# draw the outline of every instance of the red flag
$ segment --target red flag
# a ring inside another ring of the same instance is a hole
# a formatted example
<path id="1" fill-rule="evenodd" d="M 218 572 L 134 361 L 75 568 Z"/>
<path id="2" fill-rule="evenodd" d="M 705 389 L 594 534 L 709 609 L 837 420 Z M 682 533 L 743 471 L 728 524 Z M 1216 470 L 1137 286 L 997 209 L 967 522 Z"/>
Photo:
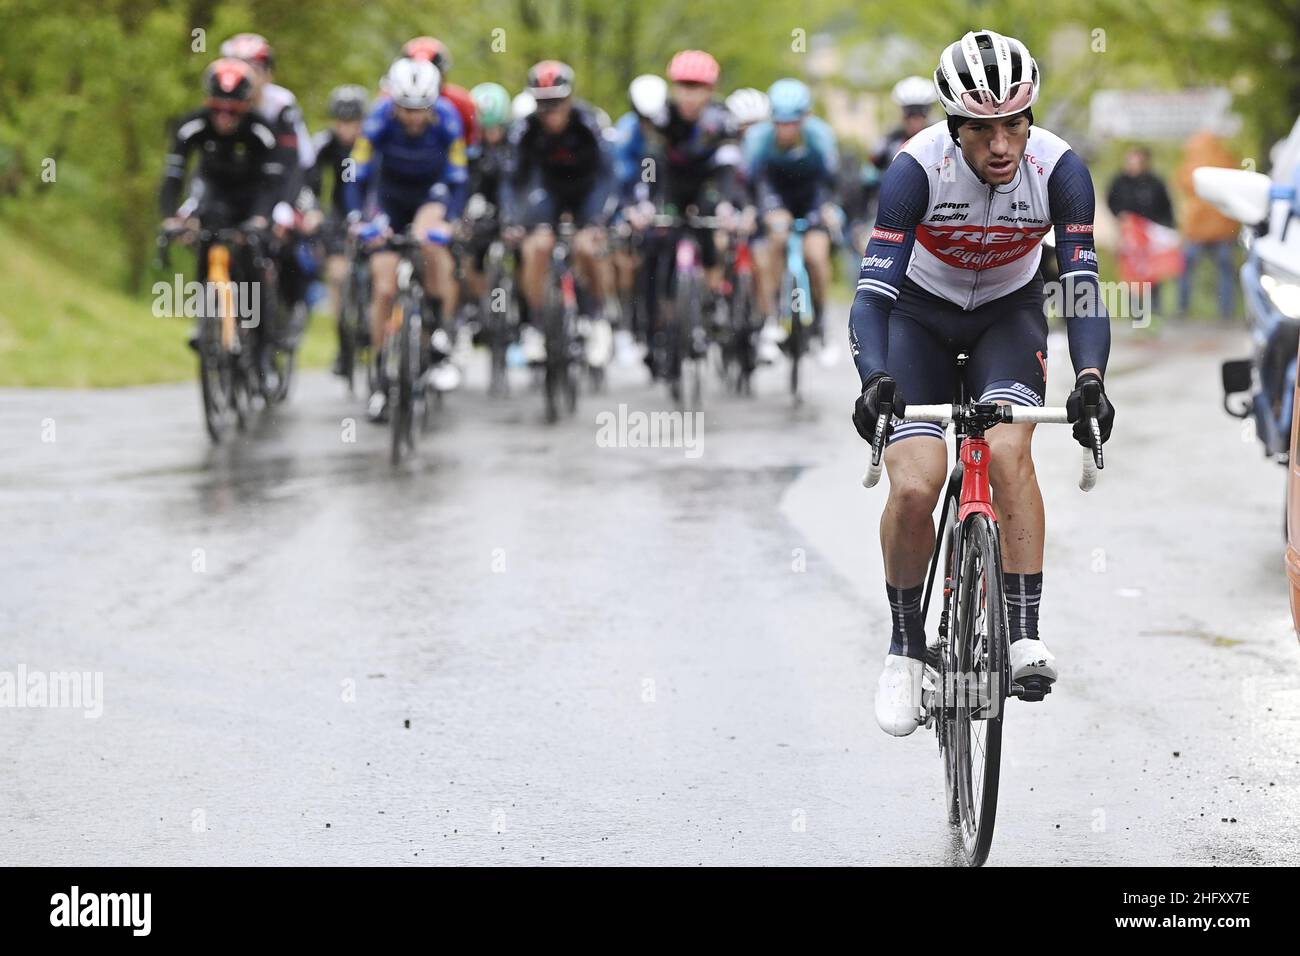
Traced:
<path id="1" fill-rule="evenodd" d="M 1158 224 L 1142 216 L 1127 212 L 1120 215 L 1119 268 L 1121 279 L 1126 282 L 1147 282 L 1156 283 L 1181 275 L 1185 267 L 1180 237 L 1175 230 Z"/>

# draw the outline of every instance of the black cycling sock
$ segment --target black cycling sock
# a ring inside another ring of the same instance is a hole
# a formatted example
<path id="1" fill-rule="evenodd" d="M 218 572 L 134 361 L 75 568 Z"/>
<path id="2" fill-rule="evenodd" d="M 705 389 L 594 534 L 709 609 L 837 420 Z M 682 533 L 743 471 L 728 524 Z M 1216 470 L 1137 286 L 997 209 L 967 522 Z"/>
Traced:
<path id="1" fill-rule="evenodd" d="M 1030 574 L 1003 572 L 1003 586 L 1008 616 L 1009 641 L 1014 642 L 1023 638 L 1038 639 L 1038 622 L 1043 576 L 1041 572 Z"/>
<path id="2" fill-rule="evenodd" d="M 923 594 L 923 584 L 910 588 L 898 588 L 886 583 L 887 595 L 891 611 L 892 629 L 889 653 L 923 661 L 925 653 L 925 640 L 920 611 Z"/>

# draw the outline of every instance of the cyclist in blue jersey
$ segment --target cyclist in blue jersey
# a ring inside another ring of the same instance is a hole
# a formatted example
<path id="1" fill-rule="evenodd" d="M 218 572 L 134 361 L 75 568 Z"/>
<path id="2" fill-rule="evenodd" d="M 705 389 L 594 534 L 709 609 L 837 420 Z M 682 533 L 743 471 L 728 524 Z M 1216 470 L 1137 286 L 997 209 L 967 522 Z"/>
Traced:
<path id="1" fill-rule="evenodd" d="M 386 75 L 385 88 L 390 98 L 380 103 L 366 120 L 352 156 L 356 165 L 354 181 L 346 184 L 349 216 L 354 223 L 371 216 L 371 228 L 359 231 L 370 242 L 381 244 L 385 234 L 404 232 L 410 226 L 424 250 L 424 285 L 429 312 L 435 323 L 454 314 L 457 290 L 450 247 L 452 226 L 463 210 L 467 189 L 466 149 L 459 112 L 451 102 L 439 96 L 440 74 L 432 63 L 405 58 L 397 60 Z M 398 254 L 381 249 L 372 256 L 372 344 L 377 363 L 382 351 L 388 319 L 397 293 Z M 370 396 L 370 418 L 381 421 L 385 413 L 386 390 L 381 387 Z M 439 358 L 448 350 L 438 346 Z"/>
<path id="2" fill-rule="evenodd" d="M 1069 350 L 1077 381 L 1067 401 L 1079 443 L 1088 448 L 1090 435 L 1079 417 L 1084 384 L 1101 384 L 1109 354 L 1110 330 L 1099 296 L 1097 259 L 1093 244 L 1094 188 L 1085 164 L 1064 140 L 1033 124 L 1032 107 L 1039 93 L 1038 67 L 1021 41 L 980 29 L 945 48 L 933 78 L 946 118 L 910 138 L 884 173 L 877 219 L 864 256 L 850 319 L 850 344 L 863 385 L 852 418 L 864 440 L 874 435 L 882 384 L 895 383 L 895 413 L 910 403 L 946 403 L 953 398 L 956 352 L 966 351 L 965 385 L 977 400 L 1042 406 L 1046 387 L 1047 325 L 1039 266 L 1043 236 L 1053 229 L 1065 300 Z M 876 693 L 875 718 L 884 731 L 901 737 L 917 728 L 925 645 L 920 612 L 922 585 L 934 539 L 932 514 L 948 474 L 942 426 L 905 422 L 892 428 L 885 457 L 891 488 L 881 522 L 881 539 L 892 628 L 890 647 Z M 1000 518 L 1012 679 L 1035 675 L 1056 680 L 1055 659 L 1038 633 L 1044 545 L 1044 511 L 1031 454 L 1032 424 L 1007 424 L 990 431 L 992 496 Z M 1103 392 L 1099 416 L 1103 442 L 1109 437 L 1115 412 Z"/>
<path id="3" fill-rule="evenodd" d="M 628 91 L 631 109 L 616 121 L 613 154 L 613 167 L 617 188 L 619 208 L 612 225 L 616 232 L 629 239 L 614 248 L 611 256 L 619 298 L 626 308 L 625 327 L 615 334 L 622 363 L 633 362 L 631 332 L 644 339 L 646 331 L 646 304 L 639 295 L 637 279 L 643 261 L 633 237 L 641 235 L 655 212 L 654 200 L 659 182 L 659 167 L 664 158 L 664 141 L 648 117 L 661 114 L 666 108 L 669 98 L 669 85 L 663 77 L 655 74 L 642 74 L 632 79 Z M 637 327 L 627 328 L 629 316 Z"/>
<path id="4" fill-rule="evenodd" d="M 839 217 L 833 199 L 838 163 L 838 144 L 829 124 L 811 114 L 813 96 L 807 85 L 797 79 L 782 79 L 773 84 L 768 93 L 772 119 L 752 126 L 744 139 L 745 171 L 761 217 L 759 267 L 760 295 L 769 314 L 782 312 L 775 300 L 786 261 L 786 245 L 794 219 L 805 219 L 810 226 L 804 238 L 804 255 L 812 287 L 814 322 L 819 324 L 831 272 L 831 232 L 839 230 Z"/>

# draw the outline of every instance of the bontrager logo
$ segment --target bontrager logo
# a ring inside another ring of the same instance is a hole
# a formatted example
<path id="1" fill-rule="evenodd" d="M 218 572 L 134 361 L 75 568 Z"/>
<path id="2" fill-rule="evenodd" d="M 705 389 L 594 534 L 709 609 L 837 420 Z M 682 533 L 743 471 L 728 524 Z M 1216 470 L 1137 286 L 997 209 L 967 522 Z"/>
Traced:
<path id="1" fill-rule="evenodd" d="M 151 930 L 151 893 L 96 893 L 81 894 L 78 886 L 72 885 L 70 893 L 56 893 L 51 898 L 50 925 L 56 927 L 131 927 L 134 936 L 148 936 Z"/>

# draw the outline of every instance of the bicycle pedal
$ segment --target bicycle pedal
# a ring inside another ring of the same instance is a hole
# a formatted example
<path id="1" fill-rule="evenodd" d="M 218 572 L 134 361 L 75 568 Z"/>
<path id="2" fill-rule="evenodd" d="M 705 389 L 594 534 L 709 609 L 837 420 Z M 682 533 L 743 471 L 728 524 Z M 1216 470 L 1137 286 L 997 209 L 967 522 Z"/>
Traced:
<path id="1" fill-rule="evenodd" d="M 1023 678 L 1018 682 L 1014 682 L 1012 686 L 1012 694 L 1027 702 L 1037 702 L 1043 700 L 1046 695 L 1051 693 L 1052 687 L 1052 681 L 1040 675 L 1031 675 Z"/>

